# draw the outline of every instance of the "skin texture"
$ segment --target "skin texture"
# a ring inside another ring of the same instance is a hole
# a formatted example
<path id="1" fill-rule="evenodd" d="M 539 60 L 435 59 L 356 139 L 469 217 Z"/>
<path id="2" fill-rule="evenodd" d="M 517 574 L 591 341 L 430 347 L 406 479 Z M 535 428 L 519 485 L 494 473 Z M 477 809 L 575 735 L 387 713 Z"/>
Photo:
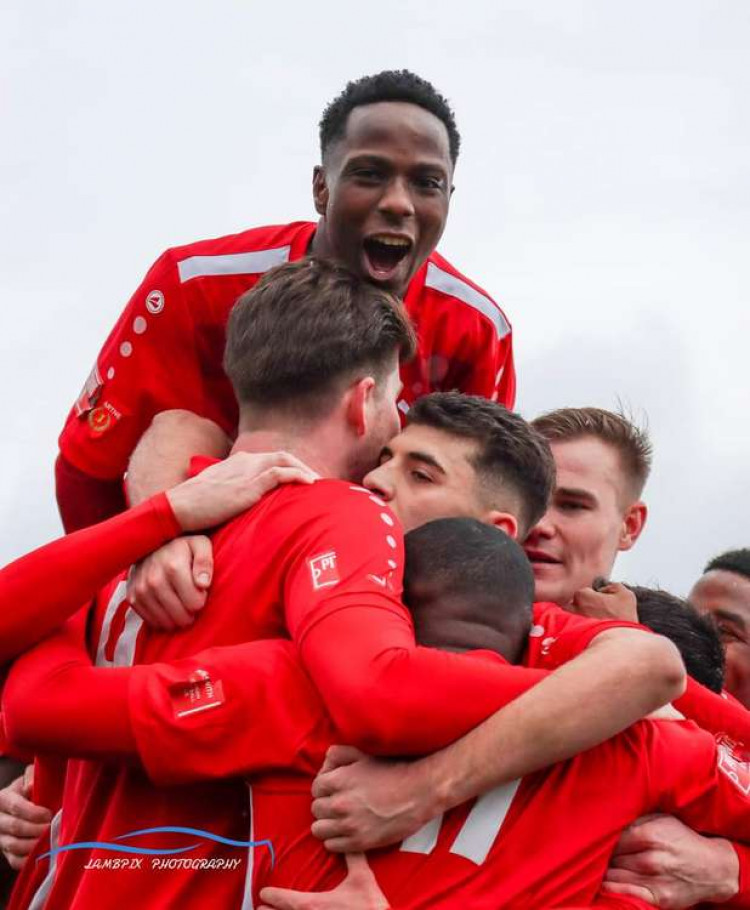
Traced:
<path id="1" fill-rule="evenodd" d="M 688 598 L 699 610 L 713 615 L 717 622 L 726 653 L 726 674 L 725 685 L 727 690 L 750 709 L 750 579 L 733 572 L 717 569 L 705 573 L 693 587 Z"/>
<path id="2" fill-rule="evenodd" d="M 339 259 L 356 272 L 398 293 L 403 290 L 441 238 L 448 214 L 453 172 L 447 130 L 439 119 L 419 106 L 403 102 L 380 102 L 355 108 L 349 116 L 344 137 L 329 148 L 322 165 L 315 168 L 313 179 L 313 198 L 321 220 L 313 241 L 312 252 L 316 255 Z M 408 253 L 394 269 L 386 273 L 376 271 L 368 257 L 364 243 L 367 238 L 380 233 L 409 241 Z"/>
<path id="3" fill-rule="evenodd" d="M 496 508 L 490 508 L 480 493 L 475 469 L 470 460 L 477 452 L 477 443 L 428 426 L 408 425 L 401 433 L 393 437 L 380 453 L 379 465 L 365 476 L 364 484 L 384 499 L 399 518 L 406 532 L 438 518 L 453 517 L 469 517 L 498 526 L 513 538 L 517 537 L 518 523 L 512 512 L 519 511 L 510 493 L 493 503 Z"/>
<path id="4" fill-rule="evenodd" d="M 619 455 L 615 449 L 592 436 L 567 441 L 552 443 L 551 447 L 557 468 L 557 484 L 549 510 L 526 538 L 525 549 L 534 569 L 537 600 L 552 601 L 564 606 L 571 605 L 576 591 L 589 586 L 597 576 L 609 577 L 618 552 L 630 549 L 639 537 L 646 519 L 646 506 L 628 493 L 628 482 L 621 468 Z"/>

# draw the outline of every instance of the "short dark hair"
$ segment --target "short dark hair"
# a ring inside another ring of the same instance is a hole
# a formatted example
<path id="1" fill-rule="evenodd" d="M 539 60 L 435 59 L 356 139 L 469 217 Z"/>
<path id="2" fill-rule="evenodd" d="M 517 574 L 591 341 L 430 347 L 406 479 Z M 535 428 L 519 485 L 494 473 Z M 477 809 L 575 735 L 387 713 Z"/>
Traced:
<path id="1" fill-rule="evenodd" d="M 386 101 L 399 101 L 414 104 L 428 111 L 442 121 L 448 133 L 450 154 L 453 164 L 457 159 L 461 142 L 452 109 L 444 96 L 438 92 L 430 82 L 407 70 L 385 70 L 384 71 L 348 82 L 344 90 L 326 106 L 320 121 L 319 128 L 321 155 L 325 156 L 332 144 L 344 137 L 349 114 L 356 107 Z"/>
<path id="2" fill-rule="evenodd" d="M 255 286 L 239 298 L 229 317 L 224 367 L 240 403 L 261 410 L 289 407 L 312 418 L 323 415 L 332 406 L 334 393 L 343 381 L 366 369 L 378 378 L 382 375 L 390 357 L 397 351 L 404 360 L 412 357 L 416 349 L 416 338 L 403 305 L 394 295 L 358 277 L 340 265 L 324 259 L 304 259 L 276 267 L 265 274 Z"/>
<path id="3" fill-rule="evenodd" d="M 724 684 L 725 656 L 718 629 L 712 617 L 699 613 L 692 604 L 663 590 L 636 586 L 628 586 L 636 597 L 639 622 L 671 640 L 681 653 L 687 673 L 694 679 L 714 692 L 721 692 Z"/>
<path id="4" fill-rule="evenodd" d="M 435 615 L 441 604 L 452 608 L 452 614 L 444 618 L 447 622 L 464 620 L 482 623 L 506 635 L 514 645 L 518 658 L 526 642 L 531 622 L 534 593 L 534 577 L 531 565 L 520 545 L 497 527 L 469 518 L 445 518 L 429 522 L 407 533 L 405 539 L 404 602 L 411 608 L 418 642 L 422 624 L 440 621 L 443 617 Z M 444 645 L 450 645 L 450 627 L 446 627 Z"/>
<path id="5" fill-rule="evenodd" d="M 490 400 L 453 391 L 434 393 L 418 399 L 408 412 L 407 420 L 408 424 L 429 426 L 476 442 L 479 450 L 472 461 L 479 481 L 492 497 L 500 487 L 509 489 L 520 498 L 519 536 L 521 540 L 546 511 L 555 481 L 555 465 L 548 443 L 541 434 L 519 415 Z"/>
<path id="6" fill-rule="evenodd" d="M 591 436 L 612 447 L 618 452 L 623 467 L 628 477 L 635 498 L 640 496 L 650 473 L 653 451 L 647 430 L 638 426 L 622 414 L 595 407 L 563 408 L 544 413 L 530 422 L 549 442 L 568 441 Z"/>
<path id="7" fill-rule="evenodd" d="M 750 579 L 750 548 L 740 548 L 742 549 L 730 550 L 714 558 L 705 566 L 704 573 L 714 570 L 719 570 L 728 571 Z"/>

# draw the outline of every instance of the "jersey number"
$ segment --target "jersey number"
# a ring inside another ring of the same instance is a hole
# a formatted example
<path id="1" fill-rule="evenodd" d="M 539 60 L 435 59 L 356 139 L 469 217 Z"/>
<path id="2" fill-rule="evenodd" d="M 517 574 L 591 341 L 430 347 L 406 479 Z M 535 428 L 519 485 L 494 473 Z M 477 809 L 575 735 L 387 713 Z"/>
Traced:
<path id="1" fill-rule="evenodd" d="M 490 791 L 479 798 L 471 810 L 450 848 L 451 853 L 462 856 L 478 865 L 484 862 L 502 827 L 521 780 L 516 780 Z M 426 854 L 431 853 L 436 846 L 443 819 L 442 814 L 429 822 L 413 835 L 403 841 L 400 850 L 407 852 Z"/>

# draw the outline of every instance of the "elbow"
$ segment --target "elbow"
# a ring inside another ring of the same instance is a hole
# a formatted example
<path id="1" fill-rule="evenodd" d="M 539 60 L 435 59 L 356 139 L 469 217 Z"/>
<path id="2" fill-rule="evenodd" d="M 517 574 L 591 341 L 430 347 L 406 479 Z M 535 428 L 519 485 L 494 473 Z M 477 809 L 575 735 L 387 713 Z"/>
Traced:
<path id="1" fill-rule="evenodd" d="M 645 675 L 653 692 L 654 700 L 658 702 L 655 708 L 673 701 L 685 693 L 687 676 L 684 664 L 678 648 L 668 639 L 662 636 L 643 633 L 645 641 L 640 644 L 639 653 Z"/>

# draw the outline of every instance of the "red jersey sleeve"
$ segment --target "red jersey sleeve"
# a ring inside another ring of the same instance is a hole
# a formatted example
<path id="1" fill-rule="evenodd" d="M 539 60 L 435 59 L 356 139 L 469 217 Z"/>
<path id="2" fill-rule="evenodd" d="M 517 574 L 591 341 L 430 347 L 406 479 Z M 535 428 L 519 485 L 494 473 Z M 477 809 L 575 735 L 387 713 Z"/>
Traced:
<path id="1" fill-rule="evenodd" d="M 746 744 L 750 744 L 750 712 L 733 697 L 716 694 L 688 676 L 686 691 L 674 704 L 675 708 L 703 729 L 715 734 L 725 734 L 734 740 Z"/>
<path id="2" fill-rule="evenodd" d="M 731 899 L 720 905 L 725 908 L 732 908 L 732 910 L 748 910 L 750 907 L 750 847 L 733 841 L 732 845 L 739 859 L 739 886 L 737 894 Z"/>
<path id="3" fill-rule="evenodd" d="M 645 631 L 644 627 L 629 622 L 614 620 L 604 621 L 581 616 L 570 612 L 553 603 L 541 602 L 533 604 L 533 624 L 529 634 L 529 639 L 525 661 L 526 666 L 553 670 L 581 654 L 590 644 L 595 637 L 605 631 L 621 628 L 639 629 Z"/>
<path id="4" fill-rule="evenodd" d="M 288 627 L 305 665 L 343 739 L 375 754 L 422 754 L 452 742 L 541 679 L 543 673 L 416 646 L 411 618 L 400 600 L 403 566 L 403 545 L 401 528 L 383 502 L 365 490 L 341 484 L 337 490 L 320 485 L 315 513 L 298 517 L 294 557 L 287 573 L 284 597 Z"/>
<path id="5" fill-rule="evenodd" d="M 194 327 L 190 308 L 173 254 L 168 251 L 158 259 L 132 297 L 104 345 L 78 399 L 70 412 L 59 440 L 61 452 L 70 463 L 85 473 L 104 480 L 120 478 L 124 472 L 129 456 L 155 414 L 163 410 L 180 407 L 201 412 L 202 398 L 201 372 L 197 357 Z"/>
<path id="6" fill-rule="evenodd" d="M 89 527 L 57 540 L 22 557 L 0 571 L 0 663 L 8 660 L 41 639 L 92 599 L 100 588 L 120 571 L 181 533 L 166 495 L 160 494 L 135 508 L 95 526 Z"/>
<path id="7" fill-rule="evenodd" d="M 716 835 L 743 842 L 750 842 L 750 755 L 740 746 L 727 739 L 716 739 L 690 722 L 658 720 L 648 722 L 650 762 L 654 803 L 663 811 L 675 815 L 691 828 L 705 834 Z"/>
<path id="8" fill-rule="evenodd" d="M 489 320 L 474 321 L 464 334 L 457 356 L 457 366 L 447 374 L 445 388 L 455 388 L 467 394 L 478 395 L 499 402 L 510 409 L 514 408 L 516 393 L 516 380 L 513 357 L 512 332 L 509 324 L 505 323 L 507 329 L 503 335 L 499 335 L 497 326 Z M 488 305 L 495 306 L 490 300 Z M 501 313 L 497 307 L 499 318 Z"/>
<path id="9" fill-rule="evenodd" d="M 144 767 L 154 783 L 164 785 L 290 770 L 314 775 L 321 766 L 327 746 L 334 741 L 333 729 L 316 690 L 301 667 L 295 647 L 289 641 L 273 640 L 209 649 L 188 659 L 132 668 L 129 704 L 131 721 Z"/>

